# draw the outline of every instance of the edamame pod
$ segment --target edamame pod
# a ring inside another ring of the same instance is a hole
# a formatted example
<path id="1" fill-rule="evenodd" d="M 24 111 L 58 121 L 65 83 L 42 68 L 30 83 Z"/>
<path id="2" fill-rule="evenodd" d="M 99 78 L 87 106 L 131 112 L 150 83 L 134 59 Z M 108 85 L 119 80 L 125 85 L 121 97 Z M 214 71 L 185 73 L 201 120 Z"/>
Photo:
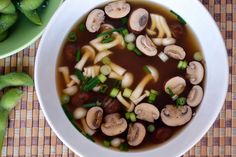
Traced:
<path id="1" fill-rule="evenodd" d="M 33 82 L 32 78 L 28 75 L 24 73 L 20 72 L 12 72 L 14 73 L 10 73 L 5 75 L 1 75 L 0 78 L 0 90 L 6 87 L 13 86 L 33 86 Z"/>
<path id="2" fill-rule="evenodd" d="M 14 108 L 17 103 L 21 98 L 21 97 L 23 94 L 23 93 L 20 89 L 14 88 L 9 90 L 8 90 L 2 97 L 0 101 L 0 108 L 9 112 Z"/>
<path id="3" fill-rule="evenodd" d="M 0 10 L 4 9 L 6 7 L 10 4 L 11 0 L 0 0 Z"/>
<path id="4" fill-rule="evenodd" d="M 4 110 L 0 108 L 0 155 L 1 157 L 1 152 L 3 144 L 6 131 L 6 130 L 8 123 L 8 111 Z"/>
<path id="5" fill-rule="evenodd" d="M 18 16 L 16 12 L 15 14 L 4 14 L 0 15 L 0 34 L 4 32 L 10 28 L 17 20 Z"/>
<path id="6" fill-rule="evenodd" d="M 8 31 L 6 31 L 1 34 L 0 35 L 0 42 L 6 39 L 8 35 Z"/>
<path id="7" fill-rule="evenodd" d="M 42 25 L 42 23 L 41 19 L 38 14 L 36 10 L 28 11 L 21 9 L 23 8 L 18 7 L 19 10 L 33 23 L 37 25 Z"/>
<path id="8" fill-rule="evenodd" d="M 16 13 L 16 9 L 13 3 L 11 1 L 10 4 L 6 7 L 4 9 L 0 10 L 0 13 L 8 14 L 12 14 Z"/>
<path id="9" fill-rule="evenodd" d="M 44 1 L 45 0 L 22 0 L 20 4 L 20 6 L 23 10 L 27 11 L 31 11 L 36 9 L 42 5 Z"/>

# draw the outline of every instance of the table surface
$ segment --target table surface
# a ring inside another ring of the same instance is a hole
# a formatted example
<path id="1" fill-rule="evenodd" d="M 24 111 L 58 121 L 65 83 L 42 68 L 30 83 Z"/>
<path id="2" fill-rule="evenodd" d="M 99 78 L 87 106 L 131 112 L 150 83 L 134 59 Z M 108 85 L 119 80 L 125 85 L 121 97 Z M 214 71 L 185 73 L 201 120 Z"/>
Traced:
<path id="1" fill-rule="evenodd" d="M 183 157 L 209 156 L 236 157 L 236 0 L 201 0 L 201 1 L 209 11 L 217 23 L 221 31 L 226 43 L 228 56 L 230 73 L 228 91 L 226 100 L 221 112 L 214 124 L 204 137 L 190 150 Z M 29 88 L 23 87 L 24 95 L 21 101 L 10 115 L 9 126 L 5 139 L 4 146 L 2 152 L 2 157 L 32 157 L 36 156 L 43 157 L 51 156 L 60 157 L 58 156 L 69 157 L 76 156 L 73 152 L 66 147 L 56 136 L 47 123 L 40 107 L 34 87 L 29 87 Z M 35 59 L 37 49 L 39 41 L 37 42 L 17 54 L 5 59 L 0 60 L 0 73 L 7 73 L 11 71 L 23 71 L 28 73 L 33 76 L 34 71 Z"/>

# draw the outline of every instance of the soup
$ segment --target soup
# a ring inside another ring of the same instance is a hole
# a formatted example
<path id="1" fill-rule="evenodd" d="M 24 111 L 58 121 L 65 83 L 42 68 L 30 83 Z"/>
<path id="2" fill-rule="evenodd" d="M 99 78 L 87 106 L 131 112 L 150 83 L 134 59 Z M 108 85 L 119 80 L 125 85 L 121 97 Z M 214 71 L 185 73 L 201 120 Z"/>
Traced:
<path id="1" fill-rule="evenodd" d="M 58 60 L 57 80 L 58 92 L 60 96 L 63 109 L 72 123 L 81 133 L 94 142 L 99 143 L 108 148 L 117 148 L 122 151 L 144 149 L 153 147 L 165 142 L 176 134 L 191 120 L 195 113 L 197 106 L 201 103 L 203 96 L 204 66 L 204 59 L 199 45 L 193 33 L 188 27 L 186 22 L 176 13 L 153 3 L 141 1 L 136 2 L 124 0 L 111 2 L 92 10 L 83 18 L 78 23 L 71 31 L 68 35 Z"/>

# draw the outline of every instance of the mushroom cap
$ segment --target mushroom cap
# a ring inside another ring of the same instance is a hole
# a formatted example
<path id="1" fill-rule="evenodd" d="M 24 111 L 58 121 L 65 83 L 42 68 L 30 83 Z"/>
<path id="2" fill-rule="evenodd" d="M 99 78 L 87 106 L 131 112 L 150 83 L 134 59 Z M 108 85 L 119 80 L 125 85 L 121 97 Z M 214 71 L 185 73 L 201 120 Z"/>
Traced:
<path id="1" fill-rule="evenodd" d="M 129 13 L 131 9 L 130 4 L 128 3 L 124 0 L 120 0 L 118 1 L 112 2 L 107 5 L 106 5 L 104 9 L 106 14 L 111 18 L 116 19 L 122 18 L 129 14 Z"/>
<path id="2" fill-rule="evenodd" d="M 196 85 L 200 83 L 203 79 L 204 75 L 204 69 L 201 63 L 200 63 L 196 61 L 191 61 L 193 62 L 190 62 L 188 67 L 187 68 L 186 72 L 191 84 Z"/>
<path id="3" fill-rule="evenodd" d="M 126 72 L 124 76 L 123 77 L 121 84 L 122 88 L 126 88 L 131 86 L 133 84 L 134 78 L 133 74 L 129 72 Z"/>
<path id="4" fill-rule="evenodd" d="M 156 120 L 158 119 L 160 114 L 158 109 L 153 105 L 148 103 L 142 103 L 136 106 L 134 111 L 137 116 L 136 117 L 141 120 L 147 121 L 148 122 L 152 122 L 152 123 Z"/>
<path id="5" fill-rule="evenodd" d="M 81 48 L 81 53 L 84 54 L 89 54 L 89 58 L 87 59 L 92 60 L 95 58 L 96 53 L 94 49 L 90 46 L 88 45 L 86 45 Z"/>
<path id="6" fill-rule="evenodd" d="M 128 144 L 132 146 L 137 146 L 143 142 L 141 141 L 143 141 L 146 134 L 146 130 L 143 124 L 137 122 L 133 124 L 130 124 L 129 127 L 127 137 Z"/>
<path id="7" fill-rule="evenodd" d="M 115 136 L 120 134 L 124 132 L 127 128 L 127 122 L 123 117 L 122 119 L 119 113 L 112 113 L 114 114 L 109 114 L 105 116 L 104 121 L 105 122 L 101 125 L 101 129 L 104 134 L 108 136 Z"/>
<path id="8" fill-rule="evenodd" d="M 87 124 L 89 127 L 90 128 L 94 130 L 99 128 L 102 122 L 103 116 L 103 109 L 100 107 L 93 107 L 89 109 L 86 116 L 86 120 Z"/>
<path id="9" fill-rule="evenodd" d="M 99 9 L 95 9 L 91 11 L 88 16 L 86 22 L 86 27 L 89 32 L 93 33 L 97 32 L 100 28 L 101 24 L 104 22 L 105 18 L 105 14 L 103 10 Z"/>
<path id="10" fill-rule="evenodd" d="M 181 77 L 177 76 L 175 77 L 174 77 L 168 80 L 166 83 L 164 89 L 165 87 L 165 92 L 168 94 L 170 94 L 168 88 L 170 88 L 173 93 L 173 94 L 178 95 L 180 95 L 184 90 L 186 86 L 186 81 Z"/>
<path id="11" fill-rule="evenodd" d="M 168 45 L 170 46 L 166 46 L 164 49 L 164 53 L 171 57 L 172 58 L 176 59 L 177 60 L 183 60 L 185 58 L 186 54 L 186 53 L 182 47 L 175 45 Z"/>
<path id="12" fill-rule="evenodd" d="M 161 118 L 164 123 L 169 126 L 180 126 L 186 124 L 191 119 L 192 115 L 192 111 L 191 107 L 187 106 L 188 105 L 178 107 L 174 105 L 166 105 L 165 108 L 162 109 L 161 114 Z"/>
<path id="13" fill-rule="evenodd" d="M 147 10 L 143 8 L 139 8 L 135 10 L 134 10 L 131 14 L 129 18 L 129 27 L 133 33 L 137 34 L 144 30 L 148 22 L 149 18 L 149 14 Z"/>
<path id="14" fill-rule="evenodd" d="M 102 60 L 103 58 L 108 56 L 112 54 L 113 54 L 113 52 L 108 50 L 104 51 L 102 51 L 97 54 L 94 60 L 94 64 L 96 64 Z"/>
<path id="15" fill-rule="evenodd" d="M 157 82 L 159 78 L 159 74 L 157 69 L 154 67 L 150 65 L 145 66 L 148 68 L 151 73 L 152 76 L 154 81 Z"/>
<path id="16" fill-rule="evenodd" d="M 136 45 L 139 50 L 144 54 L 148 56 L 155 56 L 157 54 L 157 50 L 155 46 L 151 40 L 151 39 L 146 36 L 142 35 L 139 35 L 136 40 Z"/>
<path id="17" fill-rule="evenodd" d="M 194 86 L 193 86 L 188 95 L 187 100 L 187 104 L 192 107 L 196 107 L 197 106 L 201 103 L 203 96 L 203 90 L 201 86 L 197 85 L 196 85 Z"/>

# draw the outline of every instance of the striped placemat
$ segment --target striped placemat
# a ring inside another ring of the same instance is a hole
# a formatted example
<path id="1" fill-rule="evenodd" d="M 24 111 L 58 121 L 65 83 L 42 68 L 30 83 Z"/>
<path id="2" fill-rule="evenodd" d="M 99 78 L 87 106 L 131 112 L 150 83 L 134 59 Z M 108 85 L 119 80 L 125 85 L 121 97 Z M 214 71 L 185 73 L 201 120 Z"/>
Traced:
<path id="1" fill-rule="evenodd" d="M 230 74 L 229 87 L 225 104 L 217 120 L 205 136 L 189 151 L 183 157 L 201 157 L 208 156 L 219 157 L 217 156 L 226 157 L 236 157 L 236 0 L 201 0 L 201 1 L 213 16 L 219 26 L 227 46 L 228 57 L 230 65 Z M 2 152 L 3 157 L 45 157 L 49 156 L 56 157 L 72 157 L 76 156 L 73 152 L 68 149 L 56 136 L 47 123 L 40 108 L 34 88 L 30 87 L 31 88 L 22 88 L 24 95 L 20 103 L 10 115 L 9 126 L 5 140 L 4 146 Z M 37 50 L 38 42 L 37 42 L 28 48 L 22 51 L 17 54 L 2 60 L 0 60 L 0 73 L 7 73 L 11 71 L 23 71 L 28 73 L 33 76 L 36 51 Z"/>

